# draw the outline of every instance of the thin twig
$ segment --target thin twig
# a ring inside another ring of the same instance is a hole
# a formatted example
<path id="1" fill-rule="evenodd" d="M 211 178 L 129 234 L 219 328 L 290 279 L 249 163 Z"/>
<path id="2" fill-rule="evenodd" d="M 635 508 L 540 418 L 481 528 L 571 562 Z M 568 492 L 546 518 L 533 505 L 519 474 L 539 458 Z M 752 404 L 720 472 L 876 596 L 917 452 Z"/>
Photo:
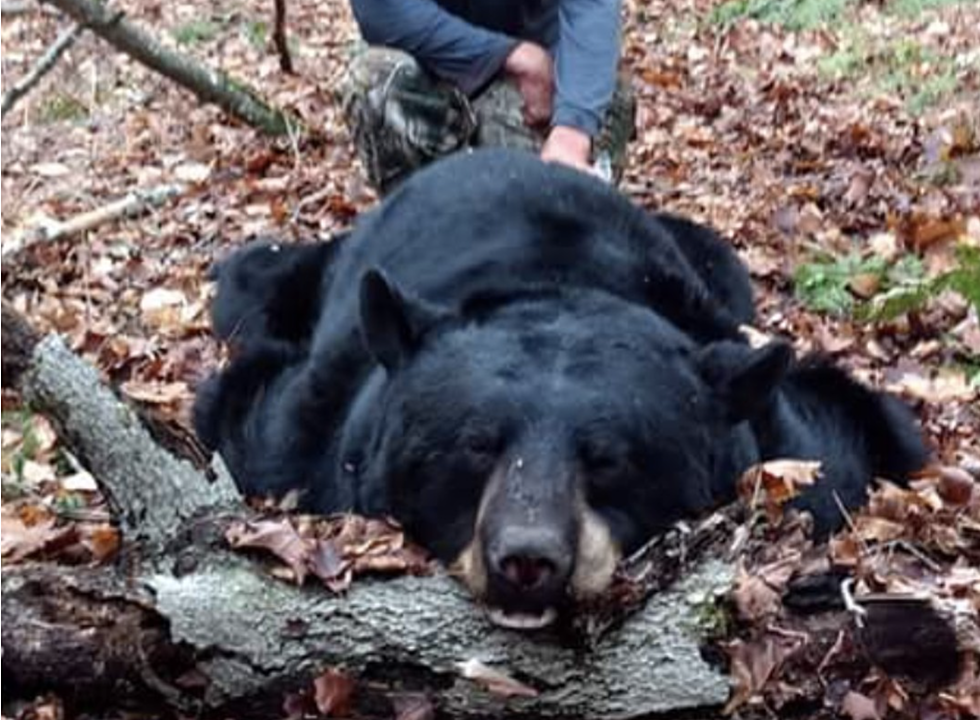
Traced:
<path id="1" fill-rule="evenodd" d="M 17 233 L 9 243 L 5 242 L 0 253 L 5 261 L 9 257 L 38 242 L 54 241 L 89 230 L 122 217 L 136 215 L 163 204 L 187 191 L 187 186 L 180 184 L 168 184 L 144 190 L 136 190 L 99 208 L 83 213 L 63 222 L 54 222 L 46 226 L 34 227 Z"/>
<path id="2" fill-rule="evenodd" d="M 288 45 L 288 39 L 286 33 L 286 0 L 275 0 L 275 14 L 273 39 L 280 58 L 280 67 L 283 72 L 294 75 L 295 71 Z"/>
<path id="3" fill-rule="evenodd" d="M 307 208 L 315 204 L 322 202 L 332 194 L 336 192 L 335 188 L 328 186 L 322 189 L 304 197 L 297 203 L 291 215 L 291 222 L 295 224 L 298 220 L 302 212 Z"/>
<path id="4" fill-rule="evenodd" d="M 61 57 L 79 36 L 84 27 L 80 24 L 74 24 L 61 33 L 27 75 L 18 82 L 3 96 L 0 117 L 5 116 L 15 103 L 35 87 L 46 74 L 51 71 Z"/>
<path id="5" fill-rule="evenodd" d="M 845 521 L 845 523 L 860 545 L 862 552 L 862 556 L 867 557 L 870 553 L 870 548 L 867 543 L 860 535 L 852 515 L 848 510 L 836 490 L 834 490 L 832 496 Z"/>

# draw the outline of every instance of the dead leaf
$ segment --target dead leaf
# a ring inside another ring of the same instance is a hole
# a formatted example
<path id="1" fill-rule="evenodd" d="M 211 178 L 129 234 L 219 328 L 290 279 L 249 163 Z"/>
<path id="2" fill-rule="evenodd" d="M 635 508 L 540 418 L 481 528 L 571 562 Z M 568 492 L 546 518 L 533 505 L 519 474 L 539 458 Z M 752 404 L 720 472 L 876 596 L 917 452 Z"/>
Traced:
<path id="1" fill-rule="evenodd" d="M 841 712 L 852 720 L 881 720 L 881 717 L 877 710 L 876 705 L 873 699 L 855 691 L 849 691 L 845 696 L 841 705 Z"/>
<path id="2" fill-rule="evenodd" d="M 430 698 L 423 693 L 409 693 L 394 693 L 389 696 L 395 713 L 395 720 L 435 720 L 435 708 Z"/>
<path id="3" fill-rule="evenodd" d="M 872 235 L 869 239 L 868 243 L 874 254 L 887 262 L 892 262 L 899 257 L 900 249 L 897 237 L 892 232 L 883 232 Z"/>
<path id="4" fill-rule="evenodd" d="M 127 396 L 136 401 L 154 405 L 174 405 L 192 398 L 193 394 L 188 384 L 184 382 L 171 382 L 130 380 L 122 384 L 121 389 Z"/>
<path id="5" fill-rule="evenodd" d="M 870 170 L 862 169 L 853 176 L 847 190 L 844 195 L 843 200 L 847 205 L 859 205 L 865 201 L 869 194 L 874 178 L 874 174 Z"/>
<path id="6" fill-rule="evenodd" d="M 738 491 L 740 499 L 755 508 L 760 499 L 770 520 L 776 522 L 781 516 L 783 506 L 798 495 L 802 488 L 813 485 L 820 474 L 821 462 L 787 459 L 777 459 L 754 465 L 744 472 L 738 482 Z"/>
<path id="7" fill-rule="evenodd" d="M 101 523 L 83 532 L 83 543 L 97 562 L 103 562 L 114 556 L 120 545 L 120 534 L 117 528 L 107 523 Z"/>
<path id="8" fill-rule="evenodd" d="M 880 517 L 861 515 L 855 519 L 856 532 L 862 541 L 869 542 L 886 543 L 901 538 L 905 533 L 906 528 L 903 524 Z"/>
<path id="9" fill-rule="evenodd" d="M 94 477 L 88 471 L 80 471 L 70 475 L 60 478 L 59 482 L 60 486 L 64 491 L 73 492 L 95 492 L 99 490 L 98 485 Z"/>
<path id="10" fill-rule="evenodd" d="M 880 276 L 874 273 L 863 273 L 852 276 L 848 282 L 848 286 L 852 293 L 858 297 L 865 300 L 869 299 L 878 293 L 881 288 L 882 280 Z"/>
<path id="11" fill-rule="evenodd" d="M 491 693 L 503 697 L 519 697 L 534 698 L 538 696 L 539 692 L 533 688 L 516 680 L 508 675 L 487 665 L 478 659 L 472 658 L 463 662 L 457 663 L 457 667 L 463 677 L 475 682 Z"/>
<path id="12" fill-rule="evenodd" d="M 939 483 L 937 489 L 940 496 L 945 502 L 955 506 L 964 506 L 969 505 L 975 492 L 976 484 L 971 475 L 965 470 L 951 466 L 945 466 L 940 469 Z"/>
<path id="13" fill-rule="evenodd" d="M 344 717 L 350 715 L 351 703 L 355 687 L 354 681 L 347 673 L 334 669 L 328 669 L 314 679 L 314 698 L 317 709 L 322 715 L 329 717 Z"/>
<path id="14" fill-rule="evenodd" d="M 182 182 L 197 184 L 205 182 L 211 176 L 211 168 L 207 165 L 201 163 L 187 162 L 176 166 L 173 170 L 174 178 Z"/>
<path id="15" fill-rule="evenodd" d="M 189 303 L 184 293 L 178 290 L 163 288 L 156 288 L 144 294 L 140 302 L 140 309 L 143 322 L 153 328 L 160 330 L 172 329 L 181 325 L 182 317 L 182 311 Z"/>
<path id="16" fill-rule="evenodd" d="M 71 174 L 72 170 L 65 164 L 57 162 L 43 162 L 31 166 L 30 171 L 39 176 L 45 178 L 55 178 L 64 177 Z"/>
<path id="17" fill-rule="evenodd" d="M 0 533 L 0 552 L 5 562 L 16 563 L 43 554 L 54 553 L 76 541 L 78 536 L 77 527 L 72 524 L 58 526 L 54 517 L 49 517 L 35 524 L 27 525 L 20 518 L 9 515 L 5 512 L 2 523 L 2 533 Z"/>
<path id="18" fill-rule="evenodd" d="M 287 517 L 276 520 L 264 520 L 249 522 L 238 521 L 232 524 L 224 534 L 232 548 L 248 547 L 267 550 L 277 556 L 288 565 L 297 584 L 302 584 L 305 579 L 311 553 L 311 542 L 301 538 Z"/>
<path id="19" fill-rule="evenodd" d="M 33 460 L 25 460 L 21 469 L 21 477 L 28 485 L 36 487 L 44 483 L 56 480 L 56 472 L 54 467 L 48 463 L 40 463 Z"/>
<path id="20" fill-rule="evenodd" d="M 740 618 L 752 622 L 776 615 L 781 607 L 781 595 L 757 575 L 747 573 L 744 567 L 739 567 L 731 597 L 734 601 Z"/>
<path id="21" fill-rule="evenodd" d="M 885 386 L 890 392 L 900 393 L 929 402 L 939 404 L 958 400 L 965 401 L 973 399 L 977 394 L 977 387 L 970 383 L 965 371 L 959 369 L 945 368 L 931 376 L 910 371 L 885 371 Z"/>
<path id="22" fill-rule="evenodd" d="M 785 660 L 795 649 L 795 644 L 767 635 L 752 641 L 736 640 L 730 643 L 726 649 L 730 662 L 730 669 L 733 685 L 732 695 L 722 713 L 730 715 L 760 693 Z"/>
<path id="23" fill-rule="evenodd" d="M 308 559 L 308 566 L 313 575 L 325 582 L 332 591 L 337 592 L 344 590 L 349 585 L 352 575 L 349 571 L 352 564 L 344 558 L 332 540 L 317 539 Z"/>

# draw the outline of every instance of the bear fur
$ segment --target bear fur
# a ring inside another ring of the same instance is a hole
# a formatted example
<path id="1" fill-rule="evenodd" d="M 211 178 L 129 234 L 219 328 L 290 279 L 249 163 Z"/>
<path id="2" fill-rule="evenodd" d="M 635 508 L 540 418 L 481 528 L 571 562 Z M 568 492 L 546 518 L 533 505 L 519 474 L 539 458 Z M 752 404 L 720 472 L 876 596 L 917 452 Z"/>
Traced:
<path id="1" fill-rule="evenodd" d="M 903 480 L 929 457 L 910 412 L 896 400 L 865 388 L 825 362 L 795 362 L 790 346 L 778 341 L 754 350 L 738 331 L 754 314 L 749 274 L 728 244 L 709 229 L 679 217 L 647 213 L 597 179 L 516 151 L 487 150 L 454 156 L 417 173 L 343 237 L 323 245 L 249 245 L 218 266 L 214 332 L 237 349 L 232 363 L 200 388 L 194 419 L 200 438 L 223 456 L 244 493 L 274 496 L 297 490 L 306 510 L 391 515 L 441 560 L 454 566 L 500 623 L 518 628 L 543 626 L 568 600 L 605 589 L 618 559 L 683 517 L 690 517 L 734 496 L 736 479 L 754 462 L 781 457 L 821 460 L 824 477 L 800 499 L 822 533 L 840 524 L 835 492 L 848 507 L 859 504 L 874 476 Z"/>

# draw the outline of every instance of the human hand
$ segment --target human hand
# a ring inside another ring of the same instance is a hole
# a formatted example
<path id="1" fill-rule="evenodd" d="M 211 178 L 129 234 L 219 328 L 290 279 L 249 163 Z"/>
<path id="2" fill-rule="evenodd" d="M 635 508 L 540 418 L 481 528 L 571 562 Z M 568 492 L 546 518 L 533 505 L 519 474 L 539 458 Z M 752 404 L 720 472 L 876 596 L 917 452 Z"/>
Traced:
<path id="1" fill-rule="evenodd" d="M 541 159 L 547 162 L 558 162 L 588 173 L 595 173 L 590 163 L 591 139 L 588 134 L 574 127 L 558 125 L 552 128 L 542 147 L 540 154 Z"/>
<path id="2" fill-rule="evenodd" d="M 531 127 L 545 124 L 551 118 L 554 89 L 553 63 L 551 57 L 545 49 L 533 42 L 523 41 L 515 46 L 505 61 L 504 70 L 514 80 L 523 100 L 523 116 L 525 124 Z"/>

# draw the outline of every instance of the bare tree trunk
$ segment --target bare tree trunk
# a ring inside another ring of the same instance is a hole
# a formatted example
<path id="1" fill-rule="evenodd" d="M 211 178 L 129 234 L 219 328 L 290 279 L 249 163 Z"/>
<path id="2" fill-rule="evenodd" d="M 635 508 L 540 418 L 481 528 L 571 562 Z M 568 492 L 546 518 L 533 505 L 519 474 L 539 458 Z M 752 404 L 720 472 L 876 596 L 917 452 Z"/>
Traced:
<path id="1" fill-rule="evenodd" d="M 182 57 L 166 48 L 141 29 L 123 17 L 122 13 L 109 10 L 105 5 L 95 0 L 41 0 L 57 8 L 119 49 L 149 67 L 190 90 L 202 101 L 215 104 L 231 115 L 270 134 L 282 135 L 299 126 L 299 122 L 280 110 L 271 107 L 250 89 L 218 72 L 205 69 L 188 58 Z"/>

